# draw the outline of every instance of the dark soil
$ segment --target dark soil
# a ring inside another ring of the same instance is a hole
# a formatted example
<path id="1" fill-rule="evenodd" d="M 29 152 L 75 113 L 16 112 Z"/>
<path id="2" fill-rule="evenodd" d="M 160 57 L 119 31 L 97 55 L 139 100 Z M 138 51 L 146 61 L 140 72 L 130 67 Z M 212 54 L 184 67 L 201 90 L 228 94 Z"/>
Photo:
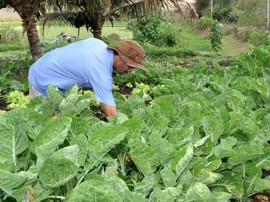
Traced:
<path id="1" fill-rule="evenodd" d="M 7 104 L 3 98 L 4 97 L 0 97 L 0 110 L 2 110 L 6 111 L 7 109 Z"/>

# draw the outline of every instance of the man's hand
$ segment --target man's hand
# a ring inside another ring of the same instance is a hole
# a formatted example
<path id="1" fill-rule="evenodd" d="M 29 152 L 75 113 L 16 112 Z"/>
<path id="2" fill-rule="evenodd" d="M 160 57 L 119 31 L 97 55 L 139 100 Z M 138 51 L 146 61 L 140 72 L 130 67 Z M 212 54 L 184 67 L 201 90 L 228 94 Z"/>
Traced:
<path id="1" fill-rule="evenodd" d="M 117 111 L 116 107 L 106 104 L 102 103 L 102 107 L 104 111 L 106 117 L 117 115 Z"/>

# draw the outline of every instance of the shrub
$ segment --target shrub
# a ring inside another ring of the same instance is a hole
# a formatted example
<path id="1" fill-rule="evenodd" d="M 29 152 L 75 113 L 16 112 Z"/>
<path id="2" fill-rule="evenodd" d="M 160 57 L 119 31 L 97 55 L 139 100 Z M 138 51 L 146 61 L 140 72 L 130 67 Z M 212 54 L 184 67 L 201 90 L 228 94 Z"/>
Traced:
<path id="1" fill-rule="evenodd" d="M 131 22 L 130 22 L 128 26 L 132 31 L 135 39 L 142 42 L 147 43 L 148 43 L 160 46 L 166 46 L 171 47 L 179 44 L 183 47 L 186 43 L 185 39 L 181 35 L 181 28 L 177 24 L 173 24 L 166 22 L 164 18 L 161 16 L 157 15 L 153 15 L 151 16 L 145 16 L 136 20 L 137 21 Z"/>
<path id="2" fill-rule="evenodd" d="M 238 21 L 239 17 L 233 10 L 231 7 L 227 7 L 223 5 L 220 5 L 220 8 L 216 9 L 218 10 L 214 12 L 213 17 L 215 19 L 219 21 L 223 21 L 233 23 Z"/>
<path id="3" fill-rule="evenodd" d="M 22 38 L 22 33 L 19 31 L 13 30 L 15 29 L 7 28 L 2 28 L 4 29 L 0 29 L 0 42 L 3 43 L 12 43 L 21 42 Z"/>
<path id="4" fill-rule="evenodd" d="M 201 18 L 197 21 L 196 20 L 195 27 L 197 30 L 204 30 L 210 27 L 211 27 L 211 26 L 213 22 L 213 21 L 210 17 L 206 16 L 205 16 Z"/>
<path id="5" fill-rule="evenodd" d="M 217 50 L 221 49 L 221 46 L 222 42 L 221 41 L 222 37 L 220 25 L 218 21 L 216 20 L 215 20 L 211 27 L 210 35 L 209 36 L 212 47 L 212 49 L 215 51 L 219 51 Z"/>

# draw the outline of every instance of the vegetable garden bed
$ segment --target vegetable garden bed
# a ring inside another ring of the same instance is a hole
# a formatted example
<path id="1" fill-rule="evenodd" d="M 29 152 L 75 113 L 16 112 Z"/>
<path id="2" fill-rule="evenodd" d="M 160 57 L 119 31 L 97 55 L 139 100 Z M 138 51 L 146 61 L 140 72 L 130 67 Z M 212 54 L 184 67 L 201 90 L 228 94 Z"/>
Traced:
<path id="1" fill-rule="evenodd" d="M 37 201 L 150 201 L 206 202 L 247 201 L 269 201 L 270 179 L 269 180 L 270 162 L 269 134 L 270 126 L 270 94 L 269 47 L 253 48 L 251 53 L 244 54 L 237 58 L 233 58 L 228 66 L 222 66 L 209 58 L 201 64 L 199 59 L 188 61 L 188 68 L 175 68 L 174 64 L 184 63 L 179 57 L 172 57 L 173 65 L 165 61 L 159 61 L 164 68 L 155 63 L 146 63 L 150 72 L 140 74 L 135 79 L 133 74 L 128 75 L 121 80 L 116 79 L 115 94 L 119 115 L 103 121 L 102 117 L 97 117 L 95 111 L 99 113 L 100 107 L 93 105 L 93 98 L 87 94 L 81 94 L 76 85 L 64 96 L 52 86 L 50 86 L 48 99 L 35 98 L 26 108 L 7 111 L 0 115 L 0 196 L 3 201 L 20 200 L 26 197 L 32 197 Z M 90 108 L 91 104 L 94 114 Z M 209 59 L 212 63 L 208 64 Z"/>

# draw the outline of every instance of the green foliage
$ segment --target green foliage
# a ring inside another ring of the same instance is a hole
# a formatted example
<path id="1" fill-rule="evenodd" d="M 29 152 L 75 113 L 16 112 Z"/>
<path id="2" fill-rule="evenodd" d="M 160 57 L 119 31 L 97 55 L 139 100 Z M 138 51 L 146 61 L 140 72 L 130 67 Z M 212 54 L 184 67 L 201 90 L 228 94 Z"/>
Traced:
<path id="1" fill-rule="evenodd" d="M 29 68 L 33 61 L 29 58 L 15 58 L 12 60 L 8 60 L 1 62 L 0 63 L 0 79 L 1 83 L 0 90 L 3 94 L 5 94 L 13 90 L 17 90 L 23 92 L 27 92 L 28 88 L 28 84 L 27 73 Z"/>
<path id="2" fill-rule="evenodd" d="M 17 43 L 22 41 L 22 32 L 15 30 L 11 28 L 7 27 L 8 28 L 1 28 L 0 31 L 0 44 L 3 43 Z"/>
<path id="3" fill-rule="evenodd" d="M 163 16 L 156 15 L 152 15 L 150 16 L 145 16 L 137 19 L 130 27 L 133 32 L 134 38 L 139 41 L 147 43 L 154 44 L 160 46 L 166 46 L 170 47 L 178 45 L 185 46 L 186 44 L 185 40 L 181 34 L 181 28 L 177 25 L 166 22 L 162 17 Z"/>
<path id="4" fill-rule="evenodd" d="M 12 91 L 8 93 L 5 97 L 8 104 L 8 108 L 9 110 L 21 108 L 26 108 L 28 106 L 29 102 L 29 97 L 24 95 L 23 92 L 18 91 L 14 90 L 16 91 Z"/>
<path id="5" fill-rule="evenodd" d="M 145 201 L 210 201 L 225 202 L 246 200 L 255 193 L 263 193 L 269 191 L 270 185 L 269 177 L 262 178 L 262 170 L 270 170 L 269 159 L 270 100 L 269 96 L 270 76 L 269 68 L 270 58 L 270 46 L 252 47 L 250 53 L 243 54 L 233 60 L 233 64 L 227 68 L 221 68 L 217 65 L 211 69 L 207 66 L 194 66 L 188 69 L 176 71 L 169 77 L 163 75 L 162 85 L 137 83 L 133 95 L 117 101 L 119 114 L 105 122 L 93 117 L 88 107 L 91 101 L 86 95 L 80 96 L 76 85 L 70 88 L 65 96 L 52 86 L 49 86 L 47 99 L 35 98 L 26 109 L 10 110 L 0 115 L 0 200 L 5 201 L 23 201 L 31 192 L 35 201 L 51 201 L 55 200 L 74 201 Z M 145 105 L 145 94 L 149 94 L 153 99 L 149 105 Z M 164 66 L 163 59 L 168 63 L 167 58 L 159 58 L 159 63 Z"/>
<path id="6" fill-rule="evenodd" d="M 215 51 L 219 51 L 217 50 L 221 49 L 222 41 L 221 42 L 222 36 L 220 24 L 217 20 L 215 20 L 211 27 L 211 29 L 209 37 L 212 47 L 212 49 Z"/>
<path id="7" fill-rule="evenodd" d="M 210 27 L 211 27 L 212 23 L 213 25 L 213 21 L 210 17 L 206 16 L 201 17 L 198 21 L 195 22 L 195 28 L 200 31 L 200 30 L 204 30 Z"/>
<path id="8" fill-rule="evenodd" d="M 213 18 L 219 21 L 220 22 L 224 21 L 227 22 L 232 23 L 236 23 L 238 20 L 239 16 L 234 11 L 232 8 L 233 7 L 228 7 L 224 5 L 221 4 L 219 7 L 220 8 L 215 9 L 215 12 L 213 14 Z"/>
<path id="9" fill-rule="evenodd" d="M 264 45 L 270 45 L 270 32 L 268 31 L 264 33 L 263 38 Z"/>

